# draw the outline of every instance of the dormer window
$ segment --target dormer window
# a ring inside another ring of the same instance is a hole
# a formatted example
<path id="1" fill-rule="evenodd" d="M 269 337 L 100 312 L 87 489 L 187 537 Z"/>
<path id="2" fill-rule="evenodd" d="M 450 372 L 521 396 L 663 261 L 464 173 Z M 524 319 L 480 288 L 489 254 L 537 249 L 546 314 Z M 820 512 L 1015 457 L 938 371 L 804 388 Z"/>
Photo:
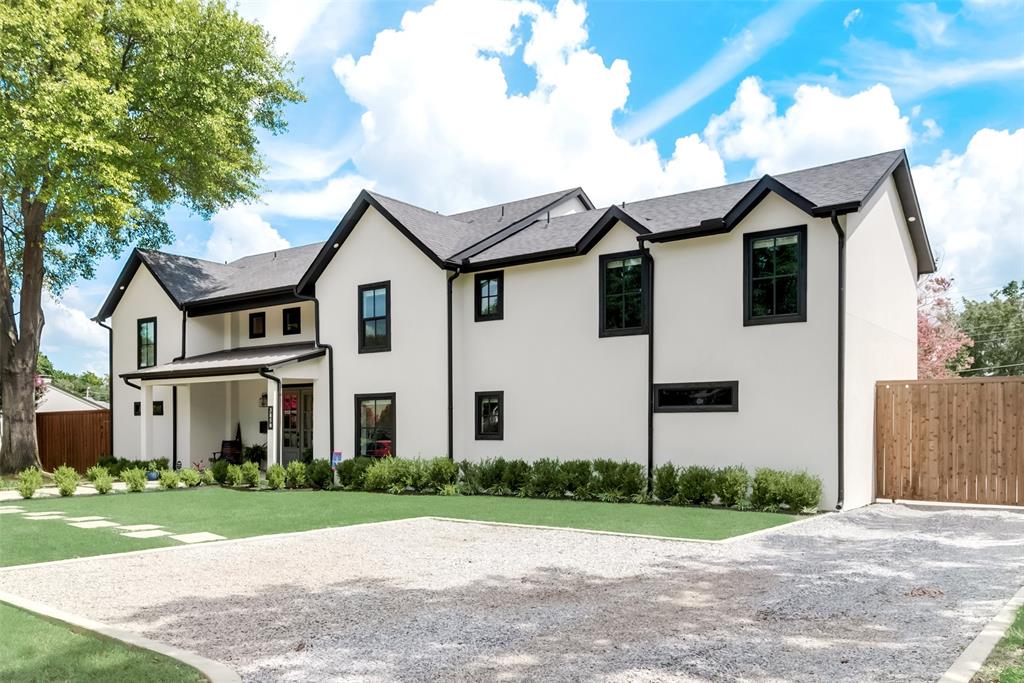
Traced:
<path id="1" fill-rule="evenodd" d="M 296 335 L 301 333 L 301 309 L 297 307 L 292 308 L 287 308 L 283 310 L 283 335 Z"/>
<path id="2" fill-rule="evenodd" d="M 249 339 L 265 338 L 266 334 L 266 313 L 264 312 L 249 313 Z"/>

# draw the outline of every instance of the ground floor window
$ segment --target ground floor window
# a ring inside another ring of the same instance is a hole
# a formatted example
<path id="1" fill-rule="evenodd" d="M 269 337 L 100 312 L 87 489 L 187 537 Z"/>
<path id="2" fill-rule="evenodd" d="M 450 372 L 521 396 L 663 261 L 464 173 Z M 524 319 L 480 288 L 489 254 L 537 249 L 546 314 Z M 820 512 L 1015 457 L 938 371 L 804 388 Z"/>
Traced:
<path id="1" fill-rule="evenodd" d="M 395 393 L 371 394 L 356 395 L 355 400 L 356 413 L 355 420 L 356 430 L 355 447 L 356 455 L 378 457 L 394 456 L 396 452 L 395 439 L 396 432 L 395 407 Z"/>
<path id="2" fill-rule="evenodd" d="M 503 392 L 476 392 L 475 397 L 475 436 L 477 440 L 503 440 Z"/>
<path id="3" fill-rule="evenodd" d="M 164 405 L 163 401 L 153 401 L 152 406 L 153 416 L 160 416 L 164 415 Z M 135 416 L 141 416 L 141 402 L 136 400 L 133 404 L 133 412 Z"/>
<path id="4" fill-rule="evenodd" d="M 738 412 L 738 381 L 713 382 L 658 384 L 654 385 L 655 412 Z"/>

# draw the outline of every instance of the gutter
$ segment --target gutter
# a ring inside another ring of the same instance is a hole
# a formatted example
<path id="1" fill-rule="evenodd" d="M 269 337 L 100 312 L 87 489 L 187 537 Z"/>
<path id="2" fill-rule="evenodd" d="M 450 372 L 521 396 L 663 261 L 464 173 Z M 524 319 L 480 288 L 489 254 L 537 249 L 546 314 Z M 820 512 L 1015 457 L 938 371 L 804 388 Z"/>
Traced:
<path id="1" fill-rule="evenodd" d="M 263 367 L 259 370 L 258 374 L 267 379 L 274 382 L 277 386 L 277 396 L 272 408 L 273 412 L 273 418 L 272 423 L 275 436 L 276 448 L 276 456 L 278 461 L 282 459 L 283 437 L 283 433 L 281 421 L 281 405 L 283 390 L 282 379 L 272 374 L 270 368 Z M 268 461 L 267 466 L 269 469 L 270 464 L 268 454 Z"/>
<path id="2" fill-rule="evenodd" d="M 447 448 L 449 460 L 454 461 L 453 437 L 453 415 L 454 411 L 453 388 L 453 282 L 461 273 L 461 266 L 459 266 L 447 277 L 446 288 L 447 320 Z"/>
<path id="3" fill-rule="evenodd" d="M 106 324 L 100 320 L 96 320 L 97 324 L 104 328 L 108 331 L 108 389 L 109 431 L 108 440 L 109 454 L 112 458 L 114 454 L 114 404 L 113 389 L 114 385 L 113 372 L 113 331 L 111 326 Z"/>
<path id="4" fill-rule="evenodd" d="M 322 343 L 320 339 L 320 324 L 319 301 L 315 295 L 306 295 L 299 293 L 297 286 L 294 294 L 301 300 L 314 302 L 314 348 L 326 348 L 328 360 L 328 375 L 329 431 L 329 446 L 330 452 L 327 457 L 329 461 L 333 454 L 335 445 L 335 402 L 333 348 L 330 344 Z"/>
<path id="5" fill-rule="evenodd" d="M 172 388 L 172 458 L 171 462 L 172 470 L 179 470 L 178 445 L 178 400 L 177 387 L 175 384 Z M 183 360 L 186 356 L 186 341 L 187 317 L 186 310 L 182 307 L 181 334 L 181 351 L 180 355 L 172 359 L 172 362 Z"/>
<path id="6" fill-rule="evenodd" d="M 648 326 L 647 392 L 648 399 L 647 410 L 647 493 L 651 494 L 653 489 L 654 443 L 654 361 L 655 357 L 654 336 L 655 327 L 654 268 L 654 259 L 642 235 L 638 240 L 639 248 L 641 252 L 649 270 L 649 289 L 648 294 L 649 300 L 648 309 L 649 313 Z"/>
<path id="7" fill-rule="evenodd" d="M 844 503 L 844 480 L 845 412 L 844 400 L 845 396 L 845 325 L 846 235 L 838 220 L 839 210 L 833 210 L 830 216 L 831 222 L 836 232 L 838 240 L 837 259 L 837 310 L 838 314 L 837 327 L 837 444 L 838 490 L 836 510 L 842 510 Z"/>

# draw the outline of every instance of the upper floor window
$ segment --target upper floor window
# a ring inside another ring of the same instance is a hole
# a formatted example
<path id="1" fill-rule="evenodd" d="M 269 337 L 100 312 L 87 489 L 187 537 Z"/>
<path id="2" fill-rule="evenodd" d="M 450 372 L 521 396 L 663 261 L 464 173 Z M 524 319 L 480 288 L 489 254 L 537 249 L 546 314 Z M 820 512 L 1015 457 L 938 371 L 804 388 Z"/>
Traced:
<path id="1" fill-rule="evenodd" d="M 157 351 L 157 319 L 154 317 L 137 320 L 137 364 L 139 369 L 152 367 L 156 365 Z"/>
<path id="2" fill-rule="evenodd" d="M 287 308 L 283 310 L 283 335 L 295 335 L 301 333 L 301 308 L 296 307 L 292 308 Z"/>
<path id="3" fill-rule="evenodd" d="M 249 339 L 264 338 L 266 334 L 266 316 L 265 312 L 249 313 Z"/>
<path id="4" fill-rule="evenodd" d="M 503 320 L 503 272 L 494 272 L 492 273 L 483 273 L 475 275 L 475 321 Z"/>
<path id="5" fill-rule="evenodd" d="M 744 325 L 752 325 L 806 321 L 806 226 L 793 227 L 744 235 Z"/>
<path id="6" fill-rule="evenodd" d="M 390 310 L 390 281 L 359 286 L 358 291 L 359 321 L 359 352 L 363 353 L 387 351 L 391 351 Z"/>
<path id="7" fill-rule="evenodd" d="M 600 336 L 615 336 L 647 333 L 649 314 L 650 269 L 642 253 L 638 251 L 604 255 L 600 256 Z"/>

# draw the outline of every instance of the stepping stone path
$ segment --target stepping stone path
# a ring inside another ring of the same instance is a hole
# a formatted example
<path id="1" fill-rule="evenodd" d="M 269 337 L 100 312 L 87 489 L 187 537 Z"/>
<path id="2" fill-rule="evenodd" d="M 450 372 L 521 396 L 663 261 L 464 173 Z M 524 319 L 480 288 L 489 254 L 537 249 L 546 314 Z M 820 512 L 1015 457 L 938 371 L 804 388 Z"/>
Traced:
<path id="1" fill-rule="evenodd" d="M 198 532 L 186 534 L 170 536 L 173 539 L 187 544 L 218 540 L 224 540 L 225 537 L 208 532 Z"/>
<path id="2" fill-rule="evenodd" d="M 73 527 L 86 529 L 105 528 L 115 527 L 125 537 L 142 539 L 169 536 L 174 540 L 187 544 L 199 543 L 218 540 L 225 540 L 226 537 L 208 532 L 201 532 L 173 535 L 173 532 L 164 530 L 162 525 L 146 524 L 122 525 L 115 521 L 111 521 L 104 517 L 98 516 L 65 517 L 63 512 L 57 511 L 47 511 L 25 512 L 23 508 L 18 506 L 0 506 L 0 514 L 20 513 L 24 519 L 33 520 L 63 520 Z"/>
<path id="3" fill-rule="evenodd" d="M 123 533 L 122 535 L 126 537 L 143 539 L 148 538 L 167 536 L 172 534 L 172 532 L 155 529 L 146 530 Z"/>
<path id="4" fill-rule="evenodd" d="M 117 522 L 102 520 L 96 520 L 90 521 L 70 523 L 70 526 L 81 528 L 90 529 L 94 528 L 115 527 L 120 526 Z"/>
<path id="5" fill-rule="evenodd" d="M 26 519 L 35 521 L 44 520 L 61 520 L 65 519 L 62 514 L 54 514 L 52 515 L 39 515 L 28 517 L 26 515 Z"/>
<path id="6" fill-rule="evenodd" d="M 42 516 L 63 516 L 65 513 L 58 511 L 39 511 L 35 512 L 22 513 L 25 518 L 30 518 Z"/>
<path id="7" fill-rule="evenodd" d="M 67 518 L 67 522 L 82 522 L 100 520 L 107 518 L 100 516 L 84 516 L 82 517 Z"/>
<path id="8" fill-rule="evenodd" d="M 12 506 L 4 506 L 0 508 L 0 514 L 24 513 L 23 508 Z"/>
<path id="9" fill-rule="evenodd" d="M 132 532 L 145 531 L 153 530 L 162 528 L 161 525 L 147 524 L 138 524 L 136 525 L 132 525 L 118 526 L 117 528 L 120 530 Z"/>

